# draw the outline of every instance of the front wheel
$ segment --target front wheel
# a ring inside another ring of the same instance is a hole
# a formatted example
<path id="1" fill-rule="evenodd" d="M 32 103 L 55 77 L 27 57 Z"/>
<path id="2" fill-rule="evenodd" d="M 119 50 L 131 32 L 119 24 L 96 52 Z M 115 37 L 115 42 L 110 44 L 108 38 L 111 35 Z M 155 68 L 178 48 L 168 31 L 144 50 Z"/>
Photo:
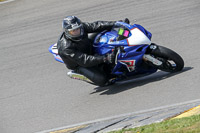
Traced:
<path id="1" fill-rule="evenodd" d="M 170 72 L 175 72 L 180 71 L 182 70 L 184 66 L 184 62 L 181 56 L 172 50 L 162 46 L 158 46 L 158 45 L 153 44 L 149 46 L 151 50 L 150 50 L 149 54 L 155 58 L 161 61 L 163 63 L 159 66 L 157 66 L 158 68 L 159 69 L 163 71 Z M 151 49 L 152 47 L 154 49 Z"/>

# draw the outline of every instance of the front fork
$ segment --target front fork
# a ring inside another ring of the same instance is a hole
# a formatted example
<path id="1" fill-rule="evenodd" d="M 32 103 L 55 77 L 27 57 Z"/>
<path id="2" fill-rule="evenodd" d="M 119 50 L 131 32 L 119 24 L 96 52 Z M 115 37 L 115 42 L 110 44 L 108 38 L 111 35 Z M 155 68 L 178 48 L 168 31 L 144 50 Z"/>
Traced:
<path id="1" fill-rule="evenodd" d="M 162 64 L 163 63 L 149 54 L 144 54 L 143 59 L 144 61 L 148 61 L 152 63 L 157 66 L 161 66 Z"/>
<path id="2" fill-rule="evenodd" d="M 162 61 L 159 60 L 154 57 L 150 54 L 151 52 L 152 51 L 158 48 L 158 46 L 156 45 L 157 44 L 151 43 L 148 48 L 146 53 L 144 54 L 143 59 L 145 62 L 150 62 L 157 66 L 161 66 L 162 65 Z"/>

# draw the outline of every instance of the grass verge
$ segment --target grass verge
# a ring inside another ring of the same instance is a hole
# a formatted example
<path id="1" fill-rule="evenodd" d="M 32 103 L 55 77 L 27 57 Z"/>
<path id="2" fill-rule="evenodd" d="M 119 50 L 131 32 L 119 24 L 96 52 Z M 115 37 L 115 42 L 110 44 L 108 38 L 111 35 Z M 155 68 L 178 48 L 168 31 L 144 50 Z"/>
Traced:
<path id="1" fill-rule="evenodd" d="M 167 120 L 159 123 L 155 123 L 148 125 L 135 128 L 129 129 L 125 129 L 117 131 L 109 132 L 112 133 L 200 133 L 200 115 L 192 115 L 194 116 L 186 117 L 178 119 Z"/>

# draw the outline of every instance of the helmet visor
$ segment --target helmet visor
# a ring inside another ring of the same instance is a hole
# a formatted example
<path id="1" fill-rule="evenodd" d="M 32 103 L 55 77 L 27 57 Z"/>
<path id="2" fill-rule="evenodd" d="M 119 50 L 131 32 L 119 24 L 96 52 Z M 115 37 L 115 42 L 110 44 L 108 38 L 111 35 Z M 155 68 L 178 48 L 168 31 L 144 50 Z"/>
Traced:
<path id="1" fill-rule="evenodd" d="M 73 37 L 77 37 L 81 35 L 81 28 L 79 27 L 77 28 L 68 30 L 69 35 Z"/>

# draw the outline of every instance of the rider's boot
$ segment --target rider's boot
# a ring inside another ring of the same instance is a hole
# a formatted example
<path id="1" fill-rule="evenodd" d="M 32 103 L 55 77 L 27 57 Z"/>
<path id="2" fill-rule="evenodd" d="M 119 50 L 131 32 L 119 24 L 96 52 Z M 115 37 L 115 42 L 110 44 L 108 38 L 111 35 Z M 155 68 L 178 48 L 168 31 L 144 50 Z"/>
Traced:
<path id="1" fill-rule="evenodd" d="M 123 22 L 129 24 L 130 24 L 130 22 L 128 18 L 123 19 L 125 20 L 120 20 L 118 21 Z"/>
<path id="2" fill-rule="evenodd" d="M 93 82 L 83 75 L 80 74 L 73 70 L 71 72 L 70 70 L 67 74 L 70 78 L 84 81 L 88 82 L 93 84 Z"/>

